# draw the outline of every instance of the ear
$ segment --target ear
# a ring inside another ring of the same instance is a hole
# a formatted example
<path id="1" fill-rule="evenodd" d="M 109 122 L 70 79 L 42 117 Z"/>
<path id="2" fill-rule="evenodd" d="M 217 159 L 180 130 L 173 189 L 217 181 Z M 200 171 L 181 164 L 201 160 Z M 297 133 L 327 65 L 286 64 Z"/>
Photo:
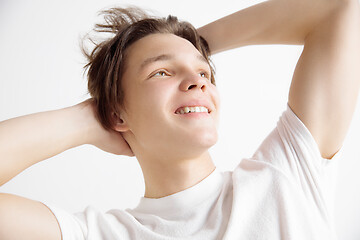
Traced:
<path id="1" fill-rule="evenodd" d="M 129 130 L 130 129 L 127 123 L 124 119 L 123 117 L 122 117 L 118 114 L 114 112 L 113 111 L 112 116 L 114 125 L 113 128 L 116 131 L 121 132 L 125 132 Z"/>

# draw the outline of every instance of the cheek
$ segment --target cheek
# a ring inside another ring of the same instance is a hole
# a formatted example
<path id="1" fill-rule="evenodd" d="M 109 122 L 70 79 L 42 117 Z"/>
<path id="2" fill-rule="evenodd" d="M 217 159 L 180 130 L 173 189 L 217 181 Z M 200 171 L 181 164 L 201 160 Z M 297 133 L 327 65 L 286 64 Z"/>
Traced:
<path id="1" fill-rule="evenodd" d="M 156 85 L 154 84 L 149 86 L 142 89 L 142 90 L 138 92 L 137 97 L 141 100 L 137 103 L 141 104 L 140 108 L 146 110 L 151 109 L 157 112 L 160 110 L 165 110 L 162 108 L 166 107 L 166 106 L 171 98 L 172 92 L 171 88 L 167 86 L 164 84 L 158 84 Z"/>
<path id="2" fill-rule="evenodd" d="M 209 89 L 212 100 L 215 105 L 216 109 L 219 110 L 220 106 L 220 94 L 216 86 L 212 85 L 211 86 Z"/>
<path id="3" fill-rule="evenodd" d="M 130 120 L 132 128 L 131 129 L 135 137 L 138 144 L 142 146 L 143 149 L 158 149 L 162 143 L 169 141 L 168 140 L 170 134 L 169 133 L 171 129 L 171 123 L 169 120 L 169 114 L 164 111 L 163 105 L 156 105 L 161 99 L 152 98 L 151 101 L 149 99 L 140 106 L 138 107 L 138 111 L 134 114 L 132 116 Z"/>
<path id="4" fill-rule="evenodd" d="M 144 86 L 139 92 L 143 97 L 144 101 L 148 101 L 151 102 L 156 105 L 164 105 L 168 103 L 171 98 L 176 92 L 176 86 L 173 81 L 168 81 L 165 79 L 162 80 L 160 79 L 152 82 L 148 82 L 150 83 L 145 85 Z"/>
<path id="5" fill-rule="evenodd" d="M 131 117 L 131 121 L 136 122 L 136 124 L 142 128 L 149 128 L 149 124 L 153 128 L 157 125 L 162 123 L 165 119 L 167 114 L 171 112 L 171 106 L 170 99 L 173 94 L 173 87 L 169 86 L 169 84 L 151 84 L 145 85 L 140 88 L 136 89 L 136 91 L 132 91 L 131 95 L 129 95 L 129 104 L 131 107 L 131 112 L 133 116 Z"/>

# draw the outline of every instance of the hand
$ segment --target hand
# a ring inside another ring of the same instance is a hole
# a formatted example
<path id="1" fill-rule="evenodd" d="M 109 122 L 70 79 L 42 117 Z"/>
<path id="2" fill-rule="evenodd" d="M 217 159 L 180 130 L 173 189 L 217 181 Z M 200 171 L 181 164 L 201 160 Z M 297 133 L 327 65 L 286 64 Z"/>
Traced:
<path id="1" fill-rule="evenodd" d="M 123 137 L 121 132 L 118 132 L 114 130 L 108 130 L 104 129 L 96 117 L 96 110 L 95 103 L 94 99 L 89 99 L 75 106 L 80 108 L 84 114 L 84 120 L 88 125 L 87 142 L 90 144 L 95 146 L 104 151 L 118 155 L 135 156 L 130 146 Z"/>

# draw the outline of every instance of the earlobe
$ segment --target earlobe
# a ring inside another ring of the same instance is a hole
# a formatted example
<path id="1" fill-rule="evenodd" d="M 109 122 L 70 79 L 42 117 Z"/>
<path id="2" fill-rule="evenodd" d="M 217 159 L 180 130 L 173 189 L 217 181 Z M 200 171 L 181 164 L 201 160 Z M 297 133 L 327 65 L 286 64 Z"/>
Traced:
<path id="1" fill-rule="evenodd" d="M 118 123 L 116 123 L 114 127 L 114 131 L 115 130 L 119 132 L 125 132 L 129 130 L 129 129 L 126 124 Z"/>

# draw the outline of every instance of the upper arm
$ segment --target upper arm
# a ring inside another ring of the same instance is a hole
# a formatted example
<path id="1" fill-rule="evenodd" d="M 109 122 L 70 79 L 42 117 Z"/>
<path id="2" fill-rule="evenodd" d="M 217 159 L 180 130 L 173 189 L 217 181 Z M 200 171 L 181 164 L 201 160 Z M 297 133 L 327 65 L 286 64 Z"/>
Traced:
<path id="1" fill-rule="evenodd" d="M 335 11 L 331 12 L 327 18 L 316 26 L 312 32 L 306 37 L 303 51 L 297 64 L 292 81 L 289 94 L 289 105 L 294 112 L 310 131 L 318 145 L 321 155 L 325 158 L 331 158 L 341 147 L 344 140 L 351 121 L 356 104 L 360 85 L 360 23 L 359 4 L 357 0 L 353 0 L 341 5 Z"/>
<path id="2" fill-rule="evenodd" d="M 49 209 L 42 203 L 21 197 L 15 195 L 0 193 L 0 239 L 4 240 L 23 239 L 50 240 L 52 239 L 61 240 L 61 232 L 55 217 Z"/>

